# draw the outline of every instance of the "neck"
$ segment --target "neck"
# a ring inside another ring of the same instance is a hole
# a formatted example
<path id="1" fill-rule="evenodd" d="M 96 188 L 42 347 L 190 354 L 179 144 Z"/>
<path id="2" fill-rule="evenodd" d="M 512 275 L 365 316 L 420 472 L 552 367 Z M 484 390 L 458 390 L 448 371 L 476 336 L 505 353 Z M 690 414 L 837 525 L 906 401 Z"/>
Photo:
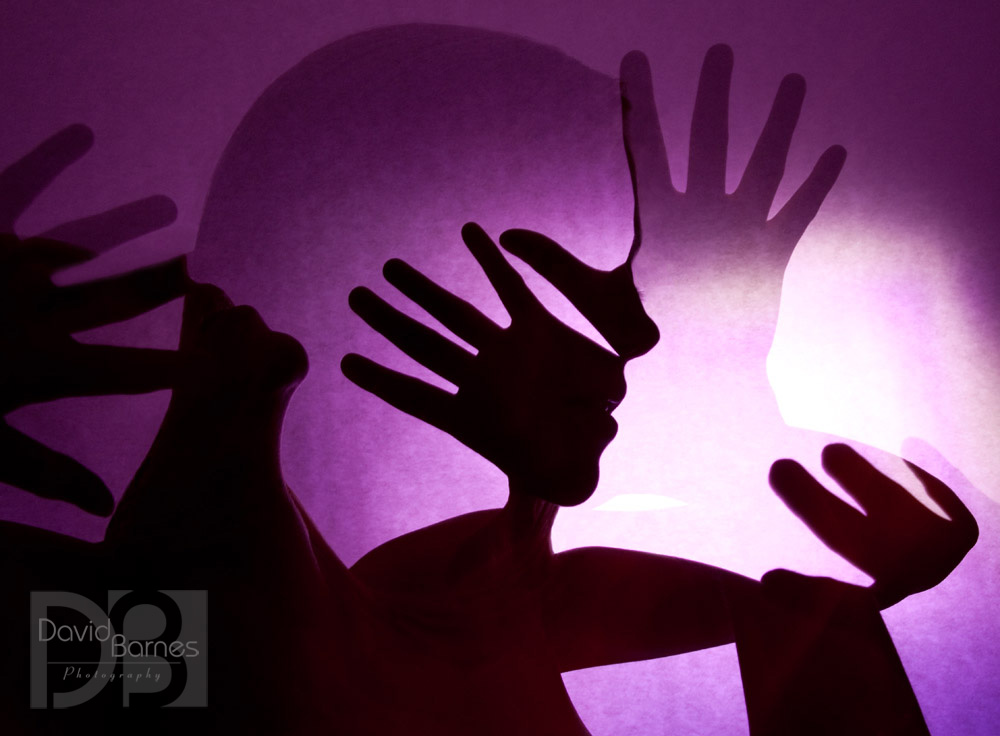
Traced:
<path id="1" fill-rule="evenodd" d="M 512 575 L 522 580 L 529 579 L 544 571 L 551 553 L 550 533 L 558 507 L 517 490 L 517 483 L 511 483 L 511 489 L 507 504 L 495 514 L 490 515 L 490 521 L 469 538 L 455 557 L 456 563 L 451 573 L 461 579 L 473 580 L 473 587 L 482 585 L 495 586 L 498 579 L 507 579 Z"/>
<path id="2" fill-rule="evenodd" d="M 512 541 L 535 540 L 543 539 L 548 543 L 552 527 L 559 507 L 549 502 L 542 500 L 523 491 L 519 483 L 511 480 L 508 500 L 501 513 L 505 526 L 511 537 Z"/>

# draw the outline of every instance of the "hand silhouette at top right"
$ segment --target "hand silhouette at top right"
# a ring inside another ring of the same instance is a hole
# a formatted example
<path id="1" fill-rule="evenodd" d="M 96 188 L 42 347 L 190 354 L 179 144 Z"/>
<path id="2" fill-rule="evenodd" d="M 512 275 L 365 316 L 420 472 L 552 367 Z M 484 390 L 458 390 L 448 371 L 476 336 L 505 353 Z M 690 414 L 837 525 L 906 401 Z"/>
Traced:
<path id="1" fill-rule="evenodd" d="M 751 268 L 777 276 L 777 289 L 789 256 L 836 180 L 847 154 L 841 146 L 831 146 L 821 157 L 807 179 L 772 220 L 768 216 L 784 172 L 786 159 L 805 94 L 805 80 L 792 73 L 782 80 L 767 121 L 736 190 L 728 195 L 725 189 L 728 141 L 728 104 L 733 55 L 730 47 L 718 44 L 707 51 L 701 73 L 692 121 L 687 186 L 683 193 L 673 187 L 656 110 L 648 61 L 640 52 L 630 52 L 621 63 L 624 138 L 635 190 L 636 236 L 629 258 L 639 288 L 656 287 L 656 269 L 666 263 L 680 268 L 690 262 L 709 265 L 714 273 Z"/>
<path id="2" fill-rule="evenodd" d="M 5 356 L 0 371 L 0 416 L 5 416 L 19 407 L 66 397 L 155 391 L 171 385 L 175 361 L 172 351 L 85 344 L 75 341 L 71 334 L 137 316 L 183 294 L 186 278 L 183 258 L 93 282 L 59 287 L 52 283 L 52 274 L 93 258 L 99 252 L 172 223 L 177 210 L 167 197 L 149 197 L 85 219 L 61 225 L 39 237 L 21 240 L 14 233 L 15 221 L 54 178 L 89 149 L 93 133 L 79 124 L 60 131 L 0 174 L 0 351 Z M 114 501 L 104 482 L 76 461 L 41 444 L 0 419 L 0 480 L 43 497 L 68 501 L 93 514 L 110 514 Z"/>
<path id="3" fill-rule="evenodd" d="M 692 122 L 687 187 L 683 193 L 673 186 L 653 93 L 649 61 L 636 50 L 623 57 L 620 70 L 624 143 L 634 193 L 634 239 L 626 262 L 609 272 L 600 271 L 580 262 L 561 246 L 541 234 L 523 230 L 506 230 L 499 242 L 562 291 L 623 357 L 631 358 L 650 350 L 659 335 L 640 305 L 637 286 L 651 303 L 659 293 L 668 293 L 691 269 L 709 272 L 717 281 L 720 274 L 750 274 L 755 309 L 766 313 L 755 318 L 773 333 L 784 270 L 792 251 L 838 177 L 847 154 L 841 146 L 832 146 L 822 155 L 810 175 L 780 211 L 769 221 L 768 216 L 784 172 L 785 162 L 804 98 L 805 83 L 800 75 L 788 75 L 782 81 L 768 119 L 737 189 L 729 195 L 725 190 L 728 137 L 728 105 L 733 50 L 719 44 L 708 51 L 702 69 Z M 746 300 L 736 301 L 741 310 Z"/>

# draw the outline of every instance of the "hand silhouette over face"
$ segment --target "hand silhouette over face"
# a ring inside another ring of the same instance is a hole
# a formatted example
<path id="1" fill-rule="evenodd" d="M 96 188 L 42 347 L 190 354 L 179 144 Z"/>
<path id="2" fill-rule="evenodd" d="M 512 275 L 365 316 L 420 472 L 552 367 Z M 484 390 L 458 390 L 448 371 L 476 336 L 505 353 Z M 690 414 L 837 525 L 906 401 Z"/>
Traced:
<path id="1" fill-rule="evenodd" d="M 659 330 L 644 309 L 628 262 L 610 271 L 601 271 L 580 261 L 560 245 L 540 233 L 519 229 L 512 229 L 501 233 L 499 240 L 504 249 L 523 260 L 561 292 L 598 331 L 624 360 L 635 358 L 649 351 L 659 340 Z"/>
<path id="2" fill-rule="evenodd" d="M 51 276 L 57 271 L 87 261 L 101 251 L 163 227 L 174 220 L 176 213 L 173 203 L 165 197 L 149 197 L 82 220 L 64 224 L 39 237 L 21 241 L 13 232 L 16 220 L 55 177 L 88 150 L 93 140 L 89 128 L 73 125 L 55 135 L 0 174 L 0 349 L 5 357 L 0 372 L 0 414 L 5 415 L 22 406 L 73 396 L 147 392 L 167 387 L 172 379 L 174 363 L 173 352 L 77 343 L 71 334 L 137 316 L 182 294 L 186 278 L 183 259 L 92 282 L 62 287 L 54 286 Z M 89 512 L 108 515 L 114 500 L 102 480 L 74 460 L 48 448 L 0 421 L 0 480 L 46 498 L 66 500 Z"/>
<path id="3" fill-rule="evenodd" d="M 781 83 L 769 117 L 737 190 L 729 195 L 724 191 L 728 140 L 728 103 L 733 51 L 726 45 L 711 47 L 703 65 L 692 122 L 687 188 L 683 193 L 673 187 L 656 109 L 648 60 L 640 51 L 625 55 L 620 69 L 624 142 L 635 199 L 634 238 L 626 264 L 606 273 L 585 265 L 547 237 L 523 229 L 503 232 L 499 242 L 559 288 L 625 358 L 646 353 L 657 341 L 657 332 L 639 302 L 636 285 L 650 296 L 668 287 L 672 276 L 694 267 L 718 273 L 751 273 L 755 299 L 776 318 L 784 269 L 793 249 L 839 175 L 847 153 L 837 145 L 824 152 L 809 177 L 775 217 L 767 218 L 784 171 L 785 162 L 804 96 L 805 82 L 799 75 L 788 75 Z"/>
<path id="4" fill-rule="evenodd" d="M 906 463 L 924 486 L 928 494 L 951 518 L 942 518 L 913 497 L 902 487 L 885 476 L 847 445 L 833 444 L 823 449 L 822 460 L 824 469 L 865 510 L 864 515 L 830 493 L 799 464 L 790 460 L 779 460 L 771 467 L 770 480 L 773 489 L 789 508 L 829 547 L 874 579 L 873 591 L 881 607 L 888 607 L 910 595 L 931 588 L 946 578 L 974 545 L 978 537 L 978 527 L 974 518 L 955 493 L 940 481 L 911 463 Z"/>
<path id="5" fill-rule="evenodd" d="M 399 312 L 364 287 L 353 290 L 349 302 L 356 313 L 408 355 L 458 387 L 456 395 L 378 365 L 358 355 L 346 355 L 341 367 L 350 380 L 401 410 L 442 429 L 495 464 L 509 476 L 512 486 L 559 505 L 574 505 L 588 498 L 597 484 L 599 455 L 616 434 L 617 426 L 609 414 L 625 395 L 622 360 L 556 320 L 538 301 L 488 237 L 477 225 L 465 225 L 462 236 L 511 315 L 511 326 L 502 329 L 469 304 L 441 288 L 400 260 L 388 261 L 383 272 L 387 280 L 461 338 L 478 349 L 476 356 Z"/>

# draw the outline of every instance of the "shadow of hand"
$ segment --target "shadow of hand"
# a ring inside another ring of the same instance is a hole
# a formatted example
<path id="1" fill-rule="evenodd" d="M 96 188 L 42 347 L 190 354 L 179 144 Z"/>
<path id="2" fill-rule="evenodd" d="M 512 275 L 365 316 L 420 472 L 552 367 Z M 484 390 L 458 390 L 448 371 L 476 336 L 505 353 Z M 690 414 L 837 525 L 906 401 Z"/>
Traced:
<path id="1" fill-rule="evenodd" d="M 88 218 L 64 224 L 36 238 L 21 240 L 13 233 L 16 220 L 59 173 L 84 154 L 92 144 L 92 132 L 80 124 L 59 132 L 0 174 L 0 344 L 4 359 L 0 372 L 0 413 L 5 416 L 19 407 L 71 396 L 141 393 L 169 387 L 175 368 L 174 352 L 78 343 L 71 334 L 131 318 L 182 295 L 187 280 L 183 258 L 105 279 L 62 287 L 52 284 L 53 273 L 91 259 L 101 251 L 164 227 L 173 221 L 177 213 L 172 202 L 163 196 L 143 199 Z M 45 498 L 66 500 L 93 514 L 109 515 L 114 501 L 103 481 L 72 458 L 51 449 L 0 421 L 0 480 Z"/>
<path id="2" fill-rule="evenodd" d="M 725 193 L 728 140 L 728 106 L 733 57 L 731 47 L 717 44 L 707 52 L 701 73 L 692 121 L 687 186 L 683 193 L 673 187 L 655 105 L 649 63 L 641 52 L 630 52 L 621 63 L 624 138 L 635 192 L 636 234 L 629 260 L 638 287 L 650 294 L 667 286 L 671 276 L 692 266 L 718 273 L 749 272 L 762 283 L 776 317 L 783 273 L 792 251 L 835 182 L 847 155 L 841 146 L 831 146 L 820 158 L 810 175 L 780 211 L 769 221 L 768 216 L 783 176 L 787 155 L 805 94 L 805 80 L 794 73 L 782 79 L 768 119 L 735 192 Z"/>

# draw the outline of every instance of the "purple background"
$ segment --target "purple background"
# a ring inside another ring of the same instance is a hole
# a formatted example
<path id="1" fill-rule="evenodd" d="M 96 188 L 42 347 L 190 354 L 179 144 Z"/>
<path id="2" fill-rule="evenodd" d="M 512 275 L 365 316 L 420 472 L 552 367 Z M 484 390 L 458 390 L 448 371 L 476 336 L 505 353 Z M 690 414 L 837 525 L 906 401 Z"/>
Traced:
<path id="1" fill-rule="evenodd" d="M 619 57 L 634 47 L 649 55 L 675 182 L 684 181 L 687 132 L 699 66 L 706 48 L 719 41 L 732 44 L 736 56 L 731 107 L 730 183 L 737 181 L 783 73 L 800 71 L 810 86 L 779 199 L 788 196 L 826 145 L 839 142 L 849 150 L 848 168 L 790 264 L 769 375 L 787 423 L 856 439 L 896 452 L 911 435 L 923 438 L 964 472 L 965 484 L 924 448 L 912 450 L 955 487 L 981 520 L 981 543 L 945 585 L 897 606 L 886 617 L 934 734 L 991 734 L 1000 709 L 1000 634 L 997 623 L 1000 462 L 996 460 L 998 400 L 997 202 L 998 188 L 998 12 L 992 3 L 964 3 L 960 11 L 924 3 L 828 3 L 821 9 L 791 3 L 635 4 L 628 12 L 606 3 L 560 3 L 537 9 L 503 2 L 480 8 L 458 3 L 285 4 L 278 10 L 265 3 L 112 5 L 59 2 L 7 10 L 0 46 L 5 123 L 0 160 L 9 162 L 67 123 L 86 122 L 98 136 L 94 151 L 57 181 L 18 225 L 22 235 L 141 196 L 161 192 L 178 202 L 178 223 L 79 272 L 91 276 L 193 249 L 213 170 L 240 119 L 271 83 L 310 52 L 351 33 L 380 25 L 415 21 L 458 24 L 512 33 L 555 47 L 599 73 L 615 76 Z M 348 320 L 343 288 L 355 282 L 381 287 L 377 267 L 396 245 L 373 232 L 351 234 L 350 264 L 331 291 L 327 318 L 346 326 L 317 358 L 325 330 L 276 324 L 306 341 L 313 371 L 291 412 L 285 452 L 287 474 L 345 561 L 351 562 L 380 541 L 455 513 L 495 505 L 504 499 L 499 474 L 469 452 L 345 385 L 332 361 L 347 348 L 392 359 Z M 647 379 L 672 367 L 662 352 L 630 370 L 630 397 L 618 414 L 623 432 L 604 458 L 602 488 L 586 506 L 564 513 L 555 532 L 557 545 L 612 544 L 687 556 L 757 575 L 775 565 L 864 581 L 788 521 L 764 485 L 727 497 L 727 469 L 717 464 L 721 496 L 691 488 L 718 448 L 683 452 L 684 468 L 666 450 L 679 445 L 663 415 L 711 417 L 720 409 L 714 371 L 673 369 L 671 388 Z M 620 260 L 629 235 L 627 180 L 610 107 L 595 118 L 572 118 L 594 141 L 555 139 L 547 163 L 583 160 L 575 170 L 529 165 L 539 156 L 525 142 L 500 154 L 486 172 L 429 175 L 437 191 L 393 224 L 404 231 L 419 212 L 418 234 L 441 246 L 436 256 L 419 264 L 472 295 L 483 283 L 466 274 L 456 228 L 465 219 L 479 219 L 494 233 L 512 225 L 544 228 L 601 266 Z M 746 727 L 732 647 L 690 656 L 567 675 L 567 684 L 589 729 L 601 733 L 742 733 Z M 20 411 L 13 423 L 87 463 L 120 494 L 148 446 L 167 397 L 78 399 Z M 95 539 L 104 526 L 74 510 L 10 491 L 0 499 L 0 515 Z M 234 274 L 251 259 L 209 250 L 195 258 L 196 276 L 211 276 L 256 305 L 272 323 L 282 318 L 279 299 L 269 314 L 265 295 Z M 168 347 L 176 337 L 177 305 L 94 336 Z M 551 183 L 551 197 L 462 198 L 453 216 L 444 210 L 449 183 L 469 184 L 489 178 L 488 193 Z M 626 491 L 670 499 L 667 509 L 641 512 L 598 510 Z M 819 444 L 807 439 L 791 447 L 779 428 L 771 445 L 815 468 Z M 760 434 L 749 410 L 729 419 L 730 447 L 777 456 L 741 443 L 741 432 Z M 345 98 L 372 99 L 372 78 L 340 76 Z M 407 154 L 410 170 L 447 156 L 418 149 Z M 329 399 L 336 411 L 325 420 L 307 391 Z M 687 348 L 691 366 L 712 355 L 695 340 Z M 305 239 L 291 259 L 301 266 L 311 240 Z M 328 254 L 320 261 L 325 275 L 342 260 Z M 458 118 L 456 139 L 471 142 Z M 422 483 L 404 485 L 416 470 Z M 415 244 L 398 243 L 410 258 Z"/>

